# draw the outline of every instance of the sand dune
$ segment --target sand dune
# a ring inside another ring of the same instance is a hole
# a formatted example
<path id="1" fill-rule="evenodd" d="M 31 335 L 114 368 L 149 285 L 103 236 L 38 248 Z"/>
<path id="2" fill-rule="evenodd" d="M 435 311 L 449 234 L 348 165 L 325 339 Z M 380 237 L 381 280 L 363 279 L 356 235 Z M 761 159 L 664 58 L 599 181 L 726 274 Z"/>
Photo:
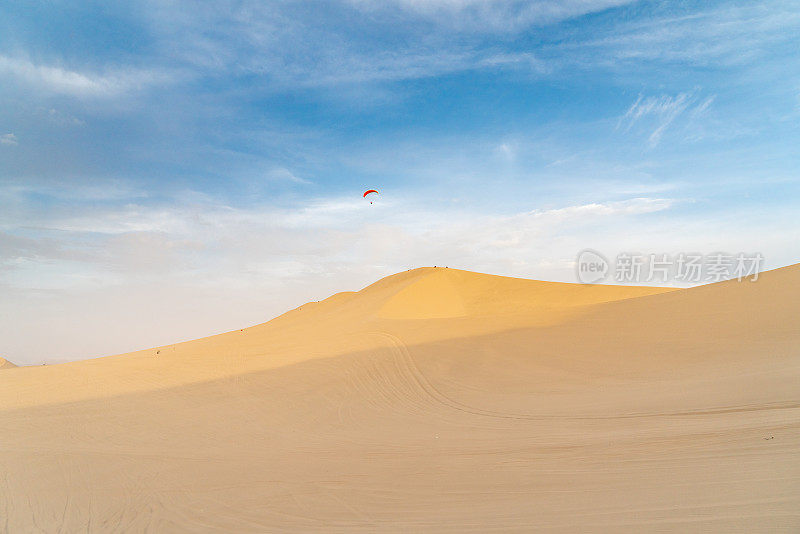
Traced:
<path id="1" fill-rule="evenodd" d="M 3 358 L 0 358 L 0 370 L 3 369 L 15 368 L 17 366 L 16 365 Z"/>
<path id="2" fill-rule="evenodd" d="M 390 276 L 366 288 L 302 306 L 264 324 L 208 338 L 122 355 L 53 366 L 5 369 L 0 375 L 0 524 L 8 531 L 205 531 L 228 532 L 301 531 L 415 531 L 800 532 L 800 265 L 763 273 L 757 282 L 726 282 L 684 290 L 552 283 L 492 276 L 451 269 L 418 269 Z"/>

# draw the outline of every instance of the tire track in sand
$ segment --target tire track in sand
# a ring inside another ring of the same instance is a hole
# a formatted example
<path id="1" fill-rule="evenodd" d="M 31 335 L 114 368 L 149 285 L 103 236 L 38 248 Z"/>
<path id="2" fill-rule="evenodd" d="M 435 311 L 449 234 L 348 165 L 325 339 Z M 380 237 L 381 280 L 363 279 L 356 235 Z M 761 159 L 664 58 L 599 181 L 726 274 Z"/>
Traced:
<path id="1" fill-rule="evenodd" d="M 488 410 L 466 404 L 451 398 L 436 388 L 424 374 L 416 363 L 407 346 L 400 338 L 386 331 L 372 331 L 368 334 L 378 335 L 388 340 L 394 348 L 394 352 L 399 367 L 405 370 L 411 381 L 422 394 L 433 402 L 460 412 L 485 417 L 519 420 L 546 420 L 559 419 L 582 420 L 601 420 L 658 417 L 683 417 L 777 410 L 788 410 L 800 408 L 800 402 L 796 401 L 775 402 L 752 405 L 719 406 L 692 410 L 681 410 L 658 412 L 642 412 L 602 415 L 569 416 L 562 414 L 526 414 Z"/>

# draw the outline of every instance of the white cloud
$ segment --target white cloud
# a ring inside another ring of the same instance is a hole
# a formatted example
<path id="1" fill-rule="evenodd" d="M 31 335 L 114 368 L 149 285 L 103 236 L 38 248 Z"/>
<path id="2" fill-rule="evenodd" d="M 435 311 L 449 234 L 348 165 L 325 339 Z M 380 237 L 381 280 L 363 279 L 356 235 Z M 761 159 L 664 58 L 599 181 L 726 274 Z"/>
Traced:
<path id="1" fill-rule="evenodd" d="M 154 34 L 165 54 L 208 76 L 259 75 L 258 90 L 294 90 L 299 87 L 320 87 L 425 78 L 472 70 L 514 70 L 538 77 L 594 69 L 629 70 L 641 64 L 682 61 L 700 64 L 730 65 L 762 58 L 770 45 L 784 41 L 800 27 L 800 16 L 777 3 L 711 9 L 690 15 L 674 15 L 675 9 L 662 9 L 653 19 L 625 11 L 625 17 L 589 23 L 585 34 L 554 34 L 558 39 L 532 44 L 515 40 L 533 26 L 555 23 L 633 3 L 629 0 L 430 0 L 347 0 L 331 3 L 331 17 L 323 22 L 293 2 L 264 4 L 247 0 L 233 3 L 223 2 L 202 6 L 155 2 L 148 9 Z M 362 22 L 386 41 L 380 42 L 367 35 L 362 40 Z M 352 99 L 363 100 L 364 92 L 357 92 Z"/>
<path id="2" fill-rule="evenodd" d="M 697 118 L 707 111 L 717 95 L 712 95 L 699 103 L 695 91 L 681 92 L 674 96 L 667 95 L 644 97 L 641 94 L 619 120 L 617 125 L 618 129 L 624 125 L 624 131 L 630 130 L 634 125 L 648 119 L 652 119 L 647 123 L 651 130 L 647 140 L 652 148 L 659 144 L 665 132 L 680 116 L 688 111 L 692 118 Z"/>
<path id="3" fill-rule="evenodd" d="M 515 158 L 517 150 L 516 143 L 512 142 L 504 142 L 495 147 L 495 153 L 499 155 L 503 159 L 507 161 L 513 161 Z"/>
<path id="4" fill-rule="evenodd" d="M 52 108 L 46 109 L 40 108 L 40 112 L 52 123 L 61 126 L 84 126 L 86 122 L 68 113 Z"/>
<path id="5" fill-rule="evenodd" d="M 30 86 L 46 91 L 77 96 L 112 96 L 132 90 L 137 90 L 168 79 L 166 74 L 152 71 L 136 69 L 117 69 L 104 74 L 81 72 L 56 66 L 36 64 L 25 59 L 0 55 L 0 75 L 14 78 Z"/>
<path id="6" fill-rule="evenodd" d="M 605 31 L 606 35 L 563 45 L 566 50 L 590 55 L 603 60 L 593 62 L 613 66 L 620 64 L 637 64 L 656 61 L 674 62 L 678 61 L 698 65 L 712 65 L 717 68 L 756 62 L 781 43 L 791 45 L 800 25 L 800 14 L 792 2 L 773 1 L 746 3 L 737 6 L 723 4 L 718 7 L 690 14 L 668 15 L 639 19 L 632 22 L 612 26 Z"/>
<path id="7" fill-rule="evenodd" d="M 716 95 L 711 95 L 690 111 L 694 117 L 698 117 L 707 111 L 711 105 L 716 99 Z"/>
<path id="8" fill-rule="evenodd" d="M 349 0 L 354 6 L 372 11 L 398 8 L 433 21 L 441 26 L 459 30 L 483 32 L 517 32 L 534 25 L 548 24 L 630 3 L 634 0 L 449 0 Z"/>
<path id="9" fill-rule="evenodd" d="M 266 174 L 270 179 L 282 181 L 287 181 L 296 183 L 301 184 L 310 184 L 310 181 L 299 177 L 287 169 L 282 167 L 278 167 L 271 170 Z"/>
<path id="10" fill-rule="evenodd" d="M 480 42 L 480 35 L 520 31 L 531 25 L 558 21 L 631 2 L 627 0 L 583 0 L 522 2 L 518 0 L 444 1 L 435 2 L 348 0 L 338 5 L 337 15 L 355 20 L 364 14 L 350 12 L 346 7 L 369 12 L 369 22 L 374 32 L 384 29 L 389 42 L 402 37 L 392 46 L 360 42 L 354 35 L 359 29 L 350 27 L 350 21 L 321 23 L 307 13 L 294 13 L 292 3 L 268 4 L 247 1 L 231 5 L 224 3 L 203 7 L 156 3 L 151 8 L 152 25 L 170 56 L 186 62 L 208 74 L 257 74 L 264 78 L 260 88 L 287 89 L 417 79 L 470 70 L 515 69 L 541 74 L 549 71 L 550 66 L 531 50 L 509 51 Z M 479 38 L 451 39 L 453 29 Z M 435 28 L 421 27 L 420 19 Z"/>
<path id="11" fill-rule="evenodd" d="M 15 134 L 11 133 L 0 135 L 0 144 L 5 145 L 18 145 L 18 140 Z"/>
<path id="12" fill-rule="evenodd" d="M 595 224 L 600 221 L 667 210 L 674 202 L 668 199 L 636 198 L 621 201 L 568 206 L 554 209 L 536 210 L 503 217 L 474 214 L 445 207 L 433 213 L 407 200 L 364 202 L 360 198 L 309 199 L 303 208 L 291 210 L 271 207 L 237 208 L 217 203 L 165 206 L 128 205 L 123 207 L 76 208 L 70 213 L 47 212 L 25 222 L 26 233 L 34 232 L 39 238 L 12 239 L 15 231 L 11 221 L 0 221 L 7 233 L 6 239 L 18 253 L 18 257 L 30 261 L 48 258 L 47 246 L 52 249 L 51 259 L 66 259 L 122 265 L 118 258 L 137 258 L 136 263 L 147 265 L 154 254 L 162 260 L 165 253 L 185 257 L 175 263 L 162 263 L 167 272 L 176 264 L 190 264 L 193 271 L 218 263 L 242 262 L 264 266 L 287 257 L 308 263 L 307 268 L 363 254 L 359 247 L 370 236 L 387 233 L 405 242 L 399 252 L 421 260 L 426 251 L 443 251 L 468 241 L 485 256 L 492 247 L 498 246 L 497 236 L 504 236 L 523 247 L 534 246 L 536 237 L 565 225 Z M 197 256 L 198 251 L 214 254 L 210 264 Z"/>

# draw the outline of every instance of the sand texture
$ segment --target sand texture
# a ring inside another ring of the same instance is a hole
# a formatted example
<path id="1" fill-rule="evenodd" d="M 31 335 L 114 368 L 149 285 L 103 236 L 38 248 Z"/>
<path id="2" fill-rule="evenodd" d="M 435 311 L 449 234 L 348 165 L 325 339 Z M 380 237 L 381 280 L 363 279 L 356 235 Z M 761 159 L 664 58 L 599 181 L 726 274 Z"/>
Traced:
<path id="1" fill-rule="evenodd" d="M 506 278 L 451 269 L 423 268 L 392 275 L 362 290 L 302 306 L 264 324 L 198 340 L 128 354 L 58 365 L 23 367 L 0 364 L 0 532 L 240 532 L 311 531 L 478 532 L 800 532 L 800 266 L 762 273 L 757 282 L 724 282 L 685 290 L 568 284 Z"/>

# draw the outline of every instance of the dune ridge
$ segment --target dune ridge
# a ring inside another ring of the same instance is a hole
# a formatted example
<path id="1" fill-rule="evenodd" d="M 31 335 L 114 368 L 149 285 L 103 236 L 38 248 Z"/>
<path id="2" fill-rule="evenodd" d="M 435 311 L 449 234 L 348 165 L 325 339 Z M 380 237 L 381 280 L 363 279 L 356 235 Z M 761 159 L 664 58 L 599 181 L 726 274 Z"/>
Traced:
<path id="1" fill-rule="evenodd" d="M 198 340 L 115 356 L 43 367 L 19 368 L 0 376 L 0 468 L 0 511 L 8 531 L 24 531 L 34 524 L 45 530 L 348 531 L 609 531 L 796 531 L 800 526 L 800 311 L 800 264 L 760 274 L 758 282 L 732 281 L 685 289 L 570 284 L 517 279 L 444 268 L 422 268 L 391 275 L 363 289 L 305 304 L 263 324 Z"/>

